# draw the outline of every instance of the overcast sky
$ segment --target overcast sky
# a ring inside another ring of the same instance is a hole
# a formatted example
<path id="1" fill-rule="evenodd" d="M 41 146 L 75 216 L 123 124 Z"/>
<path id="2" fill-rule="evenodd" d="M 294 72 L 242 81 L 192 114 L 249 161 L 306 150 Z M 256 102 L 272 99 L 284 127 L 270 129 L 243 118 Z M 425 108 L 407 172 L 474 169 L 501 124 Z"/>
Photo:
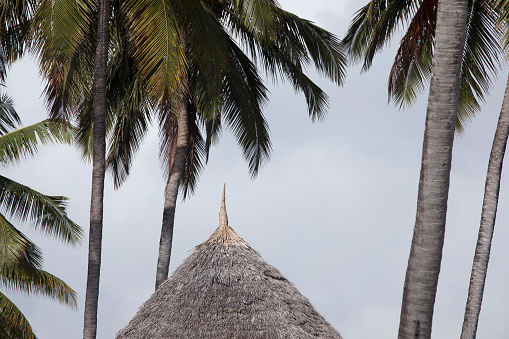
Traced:
<path id="1" fill-rule="evenodd" d="M 241 153 L 229 131 L 224 131 L 219 144 L 213 149 L 194 196 L 177 206 L 171 272 L 191 253 L 196 245 L 207 239 L 217 226 L 222 186 L 225 182 L 229 225 L 271 264 L 280 270 L 333 326 L 347 339 L 393 338 L 397 335 L 404 279 L 414 225 L 427 93 L 410 109 L 402 110 L 387 102 L 387 77 L 395 53 L 396 37 L 392 47 L 377 56 L 371 70 L 361 75 L 359 67 L 349 68 L 344 87 L 339 88 L 313 74 L 313 79 L 330 95 L 330 107 L 325 121 L 312 124 L 308 116 L 304 98 L 286 84 L 275 87 L 270 83 L 270 103 L 264 111 L 270 127 L 273 146 L 272 158 L 252 181 Z M 135 160 L 131 178 L 116 192 L 109 176 L 106 181 L 103 251 L 99 305 L 98 338 L 112 338 L 134 315 L 139 307 L 153 292 L 162 212 L 164 183 L 159 165 L 157 133 L 155 127 L 143 144 Z M 444 252 L 433 325 L 433 338 L 440 339 L 459 337 L 479 224 L 487 164 L 507 76 L 504 70 L 481 112 L 462 137 L 455 140 Z M 31 231 L 25 224 L 20 229 L 44 250 L 45 269 L 66 281 L 79 294 L 79 309 L 75 311 L 45 298 L 15 293 L 8 293 L 26 316 L 40 339 L 79 338 L 82 334 L 87 262 L 87 239 L 80 248 L 70 248 Z M 88 235 L 91 166 L 82 162 L 77 151 L 67 146 L 41 147 L 37 156 L 11 168 L 3 168 L 4 174 L 46 194 L 69 196 L 69 216 L 82 226 Z M 494 240 L 478 334 L 479 338 L 507 338 L 508 270 L 505 259 L 509 256 L 508 203 L 509 186 L 503 178 Z M 13 66 L 5 89 L 14 99 L 16 108 L 25 125 L 45 119 L 46 114 L 41 96 L 43 85 L 33 62 L 25 60 Z M 352 15 L 366 1 L 280 0 L 282 7 L 316 23 L 340 36 L 344 35 Z"/>

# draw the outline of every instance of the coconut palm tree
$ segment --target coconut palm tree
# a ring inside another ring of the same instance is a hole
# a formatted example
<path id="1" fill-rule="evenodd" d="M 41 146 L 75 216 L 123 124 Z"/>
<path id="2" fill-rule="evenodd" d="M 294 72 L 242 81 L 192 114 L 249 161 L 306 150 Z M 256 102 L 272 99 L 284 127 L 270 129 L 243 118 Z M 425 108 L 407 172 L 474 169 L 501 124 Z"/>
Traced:
<path id="1" fill-rule="evenodd" d="M 78 245 L 82 238 L 82 229 L 66 216 L 66 197 L 45 195 L 6 177 L 0 175 L 0 285 L 11 290 L 19 290 L 31 294 L 40 294 L 76 308 L 76 293 L 63 281 L 42 269 L 42 251 L 11 223 L 8 219 L 14 219 L 20 222 L 28 223 L 33 227 L 70 245 Z M 70 143 L 72 139 L 72 130 L 60 121 L 48 120 L 25 127 L 16 129 L 21 122 L 13 107 L 12 100 L 4 93 L 0 97 L 0 163 L 6 166 L 36 153 L 38 144 L 48 144 L 60 142 Z M 0 292 L 0 336 L 8 338 L 35 338 L 32 328 L 22 313 L 6 295 Z"/>
<path id="2" fill-rule="evenodd" d="M 399 23 L 404 20 L 410 20 L 409 28 L 402 40 L 390 78 L 390 95 L 400 102 L 411 102 L 422 87 L 423 81 L 431 77 L 418 198 L 416 222 L 405 282 L 399 333 L 399 338 L 429 338 L 431 334 L 431 325 L 442 252 L 454 130 L 461 127 L 463 122 L 478 108 L 478 103 L 489 88 L 490 79 L 487 70 L 496 70 L 497 40 L 490 24 L 494 22 L 494 12 L 483 10 L 489 6 L 479 1 L 431 1 L 372 1 L 358 12 L 344 41 L 353 56 L 364 59 L 364 69 L 369 68 L 374 55 L 388 40 Z"/>
<path id="3" fill-rule="evenodd" d="M 489 159 L 480 225 L 471 274 L 469 288 L 462 329 L 461 339 L 472 339 L 476 338 L 477 329 L 481 308 L 486 277 L 497 210 L 503 162 L 509 133 L 509 77 L 508 79 L 501 110 L 495 134 Z M 509 4 L 498 0 L 497 5 L 501 5 L 499 21 L 503 23 L 502 27 L 507 27 L 507 21 L 509 17 L 508 10 Z M 509 34 L 506 32 L 503 39 L 502 44 L 507 47 Z"/>
<path id="4" fill-rule="evenodd" d="M 451 0 L 439 2 L 437 10 L 437 21 L 435 51 L 433 60 L 429 94 L 418 195 L 417 214 L 404 288 L 399 334 L 398 338 L 430 338 L 433 310 L 442 254 L 453 143 L 460 91 L 461 69 L 468 14 L 468 1 Z"/>
<path id="5" fill-rule="evenodd" d="M 480 312 L 481 308 L 486 277 L 496 216 L 502 171 L 503 159 L 506 151 L 507 139 L 509 135 L 509 78 L 507 85 L 490 155 L 487 173 L 480 226 L 471 275 L 463 325 L 462 328 L 461 339 L 474 339 L 476 335 Z"/>
<path id="6" fill-rule="evenodd" d="M 307 21 L 281 9 L 274 1 L 249 0 L 251 1 L 203 1 L 216 15 L 223 27 L 226 44 L 231 50 L 230 54 L 234 62 L 248 65 L 243 68 L 251 70 L 253 66 L 229 36 L 236 37 L 242 41 L 254 60 L 258 59 L 267 73 L 276 78 L 280 76 L 291 82 L 295 89 L 303 93 L 307 101 L 309 113 L 312 119 L 321 118 L 327 104 L 327 97 L 305 74 L 303 66 L 307 64 L 314 65 L 318 71 L 340 85 L 344 76 L 345 61 L 339 46 L 339 40 L 332 34 Z M 270 144 L 266 123 L 261 112 L 261 106 L 265 100 L 264 89 L 259 83 L 257 77 L 245 75 L 248 85 L 240 88 L 247 93 L 257 87 L 256 96 L 236 107 L 231 107 L 234 98 L 240 96 L 239 89 L 233 86 L 232 75 L 223 80 L 220 88 L 226 91 L 227 97 L 219 93 L 209 93 L 205 84 L 201 89 L 211 99 L 218 98 L 217 103 L 218 109 L 212 111 L 208 118 L 212 135 L 207 135 L 206 150 L 210 145 L 221 128 L 221 120 L 213 117 L 224 117 L 226 122 L 233 131 L 249 165 L 249 169 L 252 175 L 256 175 L 260 167 L 270 154 Z M 156 280 L 156 289 L 168 276 L 176 202 L 182 173 L 186 168 L 185 154 L 189 154 L 190 148 L 184 142 L 189 139 L 187 128 L 188 122 L 184 118 L 190 114 L 177 113 L 177 135 L 174 147 L 174 157 L 170 157 L 171 165 L 165 193 L 165 201 Z M 189 105 L 176 103 L 174 107 L 186 109 Z M 200 84 L 207 78 L 195 77 Z M 188 89 L 184 92 L 190 93 Z M 177 156 L 179 149 L 181 153 Z"/>

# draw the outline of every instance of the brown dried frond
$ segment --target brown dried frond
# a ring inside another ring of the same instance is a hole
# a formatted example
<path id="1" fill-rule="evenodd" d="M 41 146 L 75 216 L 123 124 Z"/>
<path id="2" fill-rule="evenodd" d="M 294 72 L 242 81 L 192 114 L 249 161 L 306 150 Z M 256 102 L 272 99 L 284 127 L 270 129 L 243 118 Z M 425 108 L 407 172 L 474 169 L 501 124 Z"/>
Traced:
<path id="1" fill-rule="evenodd" d="M 388 88 L 389 92 L 389 96 L 392 96 L 396 90 L 405 84 L 410 67 L 419 60 L 423 51 L 427 50 L 431 51 L 436 25 L 436 18 L 437 0 L 423 0 L 419 8 L 413 18 L 408 28 L 406 33 L 402 39 L 390 72 Z"/>

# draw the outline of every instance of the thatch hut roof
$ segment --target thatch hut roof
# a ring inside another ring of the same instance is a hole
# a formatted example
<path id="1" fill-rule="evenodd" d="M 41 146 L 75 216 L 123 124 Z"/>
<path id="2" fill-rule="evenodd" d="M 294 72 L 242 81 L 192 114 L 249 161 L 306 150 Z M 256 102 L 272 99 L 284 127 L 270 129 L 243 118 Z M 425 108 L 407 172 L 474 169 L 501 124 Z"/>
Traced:
<path id="1" fill-rule="evenodd" d="M 339 333 L 318 313 L 307 299 L 275 268 L 265 262 L 262 257 L 228 226 L 223 191 L 223 200 L 220 215 L 220 225 L 207 241 L 197 246 L 194 251 L 140 308 L 138 312 L 126 327 L 117 334 L 116 339 L 201 338 L 262 339 L 293 338 L 297 339 L 316 338 L 341 339 Z"/>

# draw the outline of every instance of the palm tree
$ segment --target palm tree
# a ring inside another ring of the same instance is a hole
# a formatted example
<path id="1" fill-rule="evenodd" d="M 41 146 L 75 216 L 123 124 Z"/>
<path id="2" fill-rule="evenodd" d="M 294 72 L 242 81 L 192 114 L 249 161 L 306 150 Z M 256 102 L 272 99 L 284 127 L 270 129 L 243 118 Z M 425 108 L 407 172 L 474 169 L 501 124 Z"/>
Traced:
<path id="1" fill-rule="evenodd" d="M 399 334 L 398 338 L 430 338 L 433 311 L 440 268 L 444 236 L 453 142 L 460 90 L 461 69 L 468 14 L 468 1 L 451 0 L 438 3 L 436 38 L 428 103 L 418 195 L 417 214 L 404 288 Z"/>
<path id="2" fill-rule="evenodd" d="M 312 119 L 321 118 L 327 104 L 327 96 L 304 74 L 303 65 L 312 64 L 323 74 L 340 85 L 344 76 L 345 61 L 340 48 L 338 39 L 330 33 L 309 22 L 283 10 L 273 1 L 249 0 L 251 1 L 203 1 L 216 15 L 223 27 L 223 36 L 230 51 L 230 58 L 236 63 L 243 63 L 244 76 L 248 85 L 241 87 L 249 101 L 241 102 L 232 108 L 239 91 L 233 84 L 234 76 L 243 76 L 226 72 L 220 80 L 219 88 L 226 92 L 226 96 L 222 93 L 206 93 L 209 99 L 217 102 L 217 108 L 206 117 L 209 124 L 205 154 L 208 154 L 208 148 L 218 133 L 223 116 L 234 133 L 247 161 L 252 176 L 256 176 L 260 167 L 270 154 L 270 141 L 266 123 L 261 112 L 261 108 L 266 99 L 265 88 L 259 81 L 258 76 L 249 74 L 256 70 L 249 60 L 236 45 L 230 36 L 238 37 L 250 52 L 254 61 L 258 58 L 268 74 L 276 78 L 280 75 L 292 83 L 295 89 L 302 92 L 305 96 Z M 168 277 L 176 202 L 182 175 L 187 170 L 184 195 L 189 187 L 192 163 L 186 161 L 186 153 L 190 159 L 195 154 L 189 146 L 189 122 L 187 118 L 190 112 L 185 110 L 191 108 L 185 101 L 190 99 L 183 95 L 180 103 L 174 104 L 177 114 L 176 135 L 168 135 L 167 140 L 176 140 L 169 148 L 171 154 L 168 158 L 171 164 L 165 194 L 165 200 L 156 278 L 156 288 Z M 182 82 L 180 90 L 194 98 L 198 91 Z M 199 90 L 207 92 L 206 78 L 196 77 L 189 82 L 198 82 Z M 200 63 L 191 53 L 187 53 L 191 69 Z M 189 32 L 182 33 L 191 47 L 191 38 Z M 204 110 L 198 105 L 198 113 Z M 249 97 L 250 91 L 256 95 Z"/>
<path id="3" fill-rule="evenodd" d="M 76 293 L 63 281 L 42 269 L 42 251 L 11 223 L 7 216 L 21 222 L 28 222 L 35 228 L 70 245 L 76 245 L 82 240 L 82 229 L 66 216 L 66 197 L 45 195 L 6 177 L 0 176 L 0 250 L 0 284 L 9 289 L 20 290 L 30 294 L 40 294 L 76 308 Z M 46 144 L 61 142 L 71 143 L 73 130 L 56 120 L 48 120 L 25 127 L 16 129 L 20 120 L 12 105 L 12 100 L 3 93 L 0 97 L 0 163 L 7 165 L 37 153 L 37 143 Z M 32 328 L 22 313 L 9 299 L 6 295 L 0 292 L 0 336 L 8 338 L 35 338 Z"/>
<path id="4" fill-rule="evenodd" d="M 399 334 L 399 338 L 429 338 L 431 334 L 431 325 L 442 252 L 454 130 L 461 127 L 463 122 L 478 109 L 478 103 L 489 88 L 490 79 L 486 68 L 491 71 L 496 70 L 497 42 L 490 24 L 494 22 L 494 12 L 486 11 L 489 7 L 481 1 L 467 1 L 395 1 L 372 1 L 358 12 L 344 42 L 356 58 L 364 58 L 364 69 L 369 68 L 374 55 L 387 41 L 400 21 L 411 19 L 409 28 L 402 40 L 391 74 L 389 85 L 389 94 L 401 103 L 411 102 L 422 87 L 423 81 L 431 77 L 419 188 L 416 220 L 404 288 Z"/>
<path id="5" fill-rule="evenodd" d="M 106 82 L 109 41 L 110 0 L 100 0 L 98 9 L 97 40 L 94 62 L 93 89 L 93 155 L 92 186 L 90 212 L 89 247 L 87 282 L 85 304 L 83 338 L 95 339 L 97 328 L 97 309 L 98 305 L 102 239 L 103 219 L 103 206 L 105 171 L 106 137 Z"/>
<path id="6" fill-rule="evenodd" d="M 509 78 L 505 93 L 492 147 L 490 155 L 487 173 L 480 226 L 471 275 L 462 331 L 461 335 L 461 339 L 475 338 L 483 296 L 484 288 L 485 283 L 496 216 L 501 178 L 502 168 L 509 132 Z"/>
<path id="7" fill-rule="evenodd" d="M 484 289 L 494 230 L 498 203 L 503 161 L 506 149 L 507 141 L 509 134 L 509 77 L 507 84 L 489 159 L 480 225 L 471 274 L 469 288 L 462 329 L 461 339 L 472 339 L 476 338 L 477 329 L 482 302 Z M 508 8 L 508 4 L 498 1 L 496 5 L 501 5 L 499 22 L 507 21 L 509 15 Z M 503 40 L 503 45 L 507 46 L 509 42 L 507 32 Z"/>

